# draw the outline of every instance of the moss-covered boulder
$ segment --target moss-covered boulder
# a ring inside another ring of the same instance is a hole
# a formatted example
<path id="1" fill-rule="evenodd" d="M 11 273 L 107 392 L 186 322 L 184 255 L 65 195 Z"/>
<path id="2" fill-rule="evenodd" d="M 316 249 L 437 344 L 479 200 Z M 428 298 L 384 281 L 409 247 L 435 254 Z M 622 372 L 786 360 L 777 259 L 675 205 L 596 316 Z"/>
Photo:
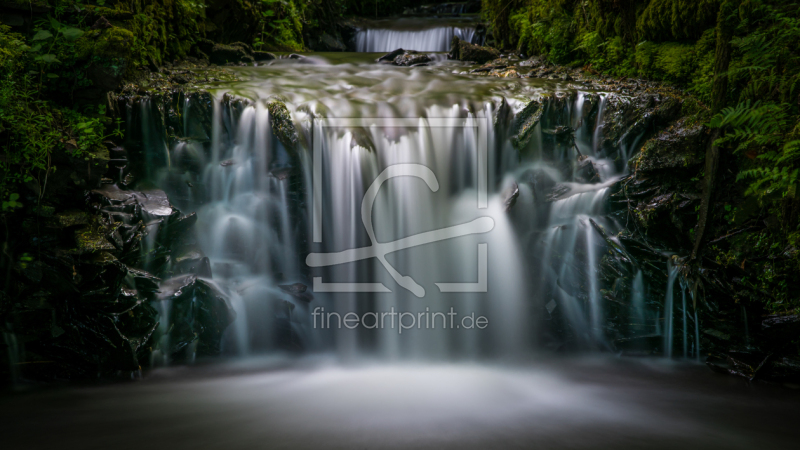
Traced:
<path id="1" fill-rule="evenodd" d="M 262 51 L 253 51 L 252 55 L 255 61 L 257 62 L 268 61 L 277 59 L 276 55 L 270 52 Z"/>
<path id="2" fill-rule="evenodd" d="M 291 116 L 283 100 L 276 98 L 268 100 L 267 106 L 271 117 L 273 133 L 277 136 L 281 143 L 289 150 L 296 150 L 299 140 L 297 131 L 292 121 Z"/>
<path id="3" fill-rule="evenodd" d="M 533 135 L 533 130 L 540 121 L 544 110 L 541 103 L 537 101 L 531 101 L 517 116 L 512 128 L 512 144 L 519 150 L 523 149 L 528 143 Z"/>
<path id="4" fill-rule="evenodd" d="M 77 40 L 75 45 L 76 51 L 76 57 L 79 59 L 86 59 L 94 57 L 101 58 L 126 58 L 130 57 L 134 44 L 135 36 L 132 32 L 124 28 L 113 26 L 109 28 L 87 32 Z"/>
<path id="5" fill-rule="evenodd" d="M 705 127 L 700 124 L 690 128 L 685 128 L 681 126 L 677 126 L 653 138 L 646 142 L 633 164 L 637 172 L 643 173 L 679 169 L 694 169 L 703 162 L 706 139 Z"/>
<path id="6" fill-rule="evenodd" d="M 454 36 L 451 45 L 451 50 L 448 58 L 463 61 L 473 61 L 479 64 L 483 64 L 487 62 L 491 61 L 500 57 L 500 52 L 496 49 L 488 47 L 472 44 Z"/>
<path id="7" fill-rule="evenodd" d="M 123 80 L 133 65 L 133 52 L 135 37 L 132 32 L 124 28 L 112 26 L 108 28 L 91 31 L 86 33 L 77 40 L 75 45 L 77 59 L 89 62 L 86 72 L 86 76 L 92 83 L 92 87 L 86 90 L 87 92 L 84 96 L 94 100 L 103 96 L 104 92 L 116 90 L 120 87 Z"/>

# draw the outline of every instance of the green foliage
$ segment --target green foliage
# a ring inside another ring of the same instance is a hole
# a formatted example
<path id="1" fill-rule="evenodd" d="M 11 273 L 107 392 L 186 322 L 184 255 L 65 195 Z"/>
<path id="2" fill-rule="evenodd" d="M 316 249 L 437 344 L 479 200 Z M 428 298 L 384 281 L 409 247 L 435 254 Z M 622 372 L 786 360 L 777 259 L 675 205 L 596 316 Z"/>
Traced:
<path id="1" fill-rule="evenodd" d="M 6 211 L 13 210 L 17 208 L 20 208 L 24 205 L 18 201 L 20 197 L 18 193 L 8 193 L 8 199 L 2 202 L 2 211 Z"/>
<path id="2" fill-rule="evenodd" d="M 303 11 L 302 7 L 297 7 L 294 1 L 276 0 L 261 0 L 257 12 L 260 16 L 261 31 L 254 41 L 255 47 L 262 48 L 264 44 L 273 43 L 298 51 L 304 48 L 302 35 L 303 27 L 301 15 Z"/>
<path id="3" fill-rule="evenodd" d="M 689 39 L 698 39 L 704 30 L 714 25 L 720 0 L 652 0 L 638 16 L 636 23 L 637 36 L 643 40 L 666 41 Z"/>
<path id="4" fill-rule="evenodd" d="M 710 120 L 709 127 L 727 129 L 729 133 L 715 142 L 719 146 L 732 148 L 734 152 L 744 153 L 762 164 L 741 171 L 737 176 L 737 180 L 750 180 L 746 193 L 763 197 L 774 193 L 795 195 L 795 188 L 800 170 L 796 164 L 800 157 L 800 140 L 787 140 L 786 135 L 796 135 L 798 130 L 788 132 L 792 125 L 792 118 L 789 105 L 757 102 L 751 104 L 751 100 L 746 100 L 733 107 L 725 108 Z"/>
<path id="5" fill-rule="evenodd" d="M 0 148 L 3 154 L 0 160 L 0 195 L 5 199 L 3 211 L 11 211 L 21 206 L 14 185 L 34 182 L 44 189 L 46 177 L 56 169 L 52 164 L 52 153 L 64 151 L 76 158 L 100 146 L 105 135 L 105 126 L 102 121 L 103 110 L 96 108 L 92 114 L 82 114 L 72 109 L 61 106 L 49 98 L 49 94 L 61 94 L 89 84 L 85 77 L 80 76 L 86 65 L 78 63 L 76 44 L 84 34 L 80 23 L 65 25 L 53 17 L 36 22 L 27 44 L 24 36 L 10 32 L 8 27 L 0 26 L 0 66 L 2 70 L 0 81 Z"/>
<path id="6" fill-rule="evenodd" d="M 535 0 L 530 3 L 528 8 L 523 8 L 513 11 L 509 16 L 510 34 L 509 39 L 517 39 L 517 50 L 532 54 L 544 54 L 552 61 L 560 63 L 570 63 L 574 47 L 570 18 L 558 2 L 552 3 L 542 0 Z"/>

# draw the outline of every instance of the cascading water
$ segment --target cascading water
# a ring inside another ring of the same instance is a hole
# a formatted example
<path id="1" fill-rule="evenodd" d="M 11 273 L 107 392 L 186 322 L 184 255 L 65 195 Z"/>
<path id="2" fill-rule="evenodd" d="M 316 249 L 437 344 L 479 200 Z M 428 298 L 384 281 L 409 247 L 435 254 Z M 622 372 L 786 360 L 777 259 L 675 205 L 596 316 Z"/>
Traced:
<path id="1" fill-rule="evenodd" d="M 465 23 L 454 23 L 434 21 L 415 21 L 415 26 L 411 29 L 402 22 L 395 21 L 386 23 L 380 21 L 369 24 L 357 32 L 355 39 L 355 48 L 357 52 L 389 52 L 399 48 L 428 52 L 444 52 L 449 51 L 453 37 L 456 36 L 468 42 L 473 42 L 477 37 L 475 24 Z"/>
<path id="2" fill-rule="evenodd" d="M 246 81 L 224 84 L 207 96 L 186 96 L 181 107 L 183 134 L 169 146 L 151 130 L 151 102 L 141 102 L 141 121 L 128 121 L 143 130 L 149 182 L 164 188 L 181 211 L 198 211 L 198 242 L 211 262 L 212 284 L 227 295 L 237 317 L 224 340 L 224 352 L 233 355 L 300 349 L 334 352 L 344 358 L 368 355 L 384 358 L 445 359 L 451 358 L 512 357 L 547 344 L 539 325 L 551 321 L 569 329 L 568 346 L 587 349 L 608 348 L 604 283 L 598 269 L 622 226 L 606 213 L 609 190 L 628 170 L 596 142 L 601 138 L 605 95 L 533 80 L 518 83 L 453 74 L 462 62 L 441 61 L 428 68 L 398 69 L 372 64 L 332 63 L 317 57 L 312 64 L 280 59 L 268 66 L 237 70 Z M 342 264 L 325 265 L 307 254 L 333 254 L 418 236 L 431 236 L 443 229 L 459 229 L 483 221 L 492 228 L 450 239 L 437 238 L 374 258 L 358 258 Z M 514 146 L 510 138 L 521 110 L 534 99 L 545 109 L 527 144 Z M 391 168 L 425 166 L 433 178 L 407 173 L 388 178 L 376 191 L 373 208 L 365 216 L 362 203 L 374 180 Z M 631 272 L 633 305 L 628 311 L 642 327 L 655 325 L 643 300 L 645 287 L 641 276 Z M 286 126 L 275 120 L 291 120 L 299 131 L 296 145 L 278 137 Z M 169 303 L 160 304 L 163 337 L 171 321 Z M 276 104 L 285 105 L 291 117 L 279 118 L 270 113 Z M 365 319 L 358 327 L 350 327 L 346 317 Z M 487 331 L 475 326 L 476 317 L 488 322 Z M 341 283 L 363 283 L 343 293 Z M 627 158 L 635 149 L 618 147 Z M 312 194 L 319 195 L 317 209 Z"/>

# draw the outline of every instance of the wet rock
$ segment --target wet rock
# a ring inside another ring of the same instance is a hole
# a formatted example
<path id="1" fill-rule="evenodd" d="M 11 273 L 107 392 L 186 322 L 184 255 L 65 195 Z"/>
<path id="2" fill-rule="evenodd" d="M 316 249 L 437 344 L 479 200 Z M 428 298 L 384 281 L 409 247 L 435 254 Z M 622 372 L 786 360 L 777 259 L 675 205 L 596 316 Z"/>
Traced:
<path id="1" fill-rule="evenodd" d="M 135 286 L 138 291 L 145 293 L 153 293 L 158 291 L 161 280 L 157 277 L 144 270 L 132 268 L 128 267 L 129 274 L 133 280 Z"/>
<path id="2" fill-rule="evenodd" d="M 89 215 L 85 212 L 81 211 L 69 211 L 61 213 L 55 215 L 55 222 L 58 226 L 62 228 L 66 228 L 75 226 L 88 225 L 90 219 Z"/>
<path id="3" fill-rule="evenodd" d="M 451 45 L 451 49 L 448 58 L 463 61 L 473 61 L 479 64 L 483 64 L 496 59 L 500 57 L 500 52 L 497 50 L 490 47 L 482 47 L 462 40 L 456 36 L 454 36 Z"/>
<path id="4" fill-rule="evenodd" d="M 114 250 L 115 246 L 106 238 L 106 234 L 104 229 L 94 226 L 89 226 L 75 231 L 74 235 L 76 247 L 78 254 L 83 254 L 96 252 L 106 250 Z"/>
<path id="5" fill-rule="evenodd" d="M 387 54 L 382 56 L 375 61 L 377 62 L 388 63 L 392 63 L 395 59 L 396 58 L 406 52 L 401 48 L 399 48 Z"/>
<path id="6" fill-rule="evenodd" d="M 753 353 L 737 352 L 730 352 L 726 354 L 716 353 L 708 357 L 706 361 L 706 365 L 713 370 L 720 373 L 724 373 L 742 377 L 752 381 L 758 376 L 760 371 L 768 361 L 770 355 L 765 355 Z"/>
<path id="7" fill-rule="evenodd" d="M 225 160 L 221 162 L 220 161 L 220 166 L 225 167 L 231 166 L 235 164 L 235 161 L 231 159 L 227 160 Z"/>
<path id="8" fill-rule="evenodd" d="M 278 138 L 281 143 L 285 146 L 287 150 L 296 151 L 298 146 L 299 138 L 297 131 L 292 120 L 291 115 L 283 100 L 278 98 L 273 98 L 268 101 L 267 105 L 269 112 L 272 125 L 272 131 Z"/>
<path id="9" fill-rule="evenodd" d="M 469 72 L 473 74 L 478 73 L 482 73 L 486 72 L 487 73 L 491 71 L 504 69 L 508 67 L 506 63 L 488 63 L 480 67 L 472 70 Z"/>
<path id="10" fill-rule="evenodd" d="M 500 195 L 503 200 L 504 208 L 506 212 L 510 210 L 515 204 L 519 195 L 519 187 L 517 183 L 513 182 L 511 186 L 502 191 Z"/>
<path id="11" fill-rule="evenodd" d="M 523 173 L 522 177 L 520 178 L 521 182 L 528 184 L 533 192 L 535 201 L 540 202 L 546 201 L 548 195 L 555 187 L 557 183 L 556 179 L 557 175 L 542 168 L 530 169 Z"/>
<path id="12" fill-rule="evenodd" d="M 123 190 L 113 184 L 111 185 L 104 185 L 101 187 L 90 192 L 92 199 L 99 202 L 102 206 L 107 206 L 130 205 L 135 202 L 133 191 L 129 191 Z"/>
<path id="13" fill-rule="evenodd" d="M 205 256 L 198 250 L 190 250 L 174 258 L 174 270 L 180 274 L 194 274 L 200 277 L 210 278 L 212 274 L 209 258 Z"/>
<path id="14" fill-rule="evenodd" d="M 113 301 L 115 297 L 115 293 L 121 289 L 121 284 L 129 272 L 128 268 L 123 264 L 109 251 L 102 251 L 94 254 L 88 258 L 84 258 L 77 267 L 80 271 L 80 277 L 73 277 L 78 283 L 81 293 L 82 301 L 95 302 L 106 302 Z"/>
<path id="15" fill-rule="evenodd" d="M 531 101 L 523 110 L 518 113 L 515 122 L 512 126 L 512 143 L 517 150 L 522 150 L 527 146 L 534 134 L 534 130 L 536 126 L 541 120 L 543 112 L 542 104 L 537 101 Z"/>
<path id="16" fill-rule="evenodd" d="M 593 162 L 587 157 L 581 157 L 579 160 L 578 165 L 575 171 L 575 175 L 576 181 L 583 183 L 598 183 L 601 181 L 598 173 L 595 167 Z"/>
<path id="17" fill-rule="evenodd" d="M 637 171 L 647 173 L 661 170 L 694 168 L 702 163 L 704 159 L 704 149 L 706 141 L 706 130 L 701 124 L 688 129 L 678 126 L 664 132 L 646 142 L 636 159 L 632 163 Z"/>
<path id="18" fill-rule="evenodd" d="M 235 319 L 236 315 L 230 304 L 228 297 L 217 285 L 209 281 L 198 279 L 194 285 L 194 296 L 197 306 L 192 305 L 191 301 L 177 302 L 180 304 L 178 310 L 179 317 L 183 317 L 183 322 L 190 325 L 191 339 L 197 342 L 196 353 L 200 356 L 214 356 L 220 354 L 220 344 L 222 340 L 222 335 L 225 330 Z"/>
<path id="19" fill-rule="evenodd" d="M 288 293 L 293 297 L 299 300 L 301 300 L 307 303 L 313 301 L 313 295 L 307 291 L 307 286 L 301 283 L 295 283 L 290 285 L 278 285 L 282 290 Z"/>
<path id="20" fill-rule="evenodd" d="M 771 381 L 782 382 L 800 383 L 800 357 L 794 356 L 788 357 L 778 357 L 770 358 L 762 369 L 761 375 L 766 379 Z"/>
<path id="21" fill-rule="evenodd" d="M 168 225 L 168 234 L 171 236 L 181 235 L 185 233 L 192 227 L 197 223 L 197 213 L 191 213 L 191 214 L 183 216 L 171 221 Z"/>
<path id="22" fill-rule="evenodd" d="M 559 183 L 555 186 L 549 191 L 545 193 L 545 202 L 552 202 L 560 200 L 569 197 L 568 193 L 569 194 L 572 190 L 568 185 Z"/>
<path id="23" fill-rule="evenodd" d="M 179 300 L 192 295 L 197 280 L 197 276 L 192 274 L 187 275 L 183 275 L 165 280 L 159 283 L 155 299 L 159 301 L 172 300 Z"/>
<path id="24" fill-rule="evenodd" d="M 270 52 L 262 51 L 253 51 L 252 55 L 253 55 L 254 60 L 257 62 L 269 61 L 277 59 L 276 55 Z"/>
<path id="25" fill-rule="evenodd" d="M 393 64 L 397 66 L 416 66 L 429 63 L 433 59 L 427 54 L 414 51 L 406 51 L 399 55 L 393 60 Z"/>
<path id="26" fill-rule="evenodd" d="M 292 294 L 301 294 L 307 291 L 307 286 L 301 283 L 295 283 L 291 285 L 278 285 L 281 289 Z"/>
<path id="27" fill-rule="evenodd" d="M 142 191 L 138 193 L 134 192 L 134 197 L 141 208 L 143 217 L 145 221 L 161 220 L 165 220 L 178 215 L 178 211 L 173 208 L 165 192 L 157 189 Z"/>
<path id="28" fill-rule="evenodd" d="M 800 336 L 800 314 L 792 315 L 773 315 L 765 317 L 761 322 L 762 332 L 767 340 L 778 345 L 781 345 L 790 342 Z"/>

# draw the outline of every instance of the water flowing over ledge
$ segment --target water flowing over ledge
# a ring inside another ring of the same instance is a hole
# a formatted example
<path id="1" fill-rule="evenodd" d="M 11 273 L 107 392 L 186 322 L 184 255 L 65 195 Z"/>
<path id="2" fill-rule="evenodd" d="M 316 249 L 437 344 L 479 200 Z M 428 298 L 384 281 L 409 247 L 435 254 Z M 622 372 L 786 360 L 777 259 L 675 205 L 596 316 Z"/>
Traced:
<path id="1" fill-rule="evenodd" d="M 622 341 L 664 335 L 695 356 L 696 324 L 690 314 L 682 321 L 666 320 L 660 306 L 640 300 L 662 290 L 666 283 L 651 272 L 643 278 L 633 259 L 617 257 L 627 253 L 616 236 L 624 228 L 619 211 L 608 198 L 619 194 L 621 182 L 660 103 L 657 96 L 638 99 L 540 80 L 510 80 L 459 75 L 463 63 L 442 60 L 430 67 L 407 70 L 339 58 L 338 62 L 312 57 L 299 60 L 279 60 L 266 67 L 240 70 L 245 81 L 220 85 L 211 94 L 177 94 L 171 98 L 122 100 L 129 114 L 129 148 L 141 148 L 147 181 L 165 189 L 178 208 L 198 213 L 198 243 L 210 260 L 214 286 L 227 295 L 237 317 L 223 343 L 223 353 L 237 355 L 283 350 L 330 351 L 347 358 L 369 355 L 418 359 L 513 357 L 543 348 L 607 349 Z M 358 206 L 371 181 L 386 168 L 399 163 L 426 164 L 443 188 L 438 193 L 413 178 L 391 180 L 384 189 L 372 217 L 377 236 L 383 242 L 469 221 L 487 213 L 495 225 L 492 233 L 411 249 L 389 256 L 391 266 L 423 286 L 427 297 L 419 299 L 393 282 L 382 261 L 370 260 L 312 270 L 304 262 L 308 252 L 333 252 L 368 245 Z M 419 318 L 451 309 L 488 318 L 488 330 L 444 328 L 382 329 L 319 326 L 317 309 L 339 318 L 349 313 L 402 311 Z M 488 245 L 488 293 L 454 294 L 440 292 L 435 283 L 459 281 L 477 271 L 478 244 Z M 322 139 L 321 179 L 323 198 L 321 244 L 311 242 L 313 139 Z M 314 276 L 325 282 L 380 282 L 392 292 L 375 294 L 323 292 L 311 283 Z M 488 210 L 474 210 L 479 143 L 487 142 Z M 428 127 L 438 119 L 487 124 L 483 129 Z M 322 117 L 365 120 L 363 125 L 319 128 Z M 180 342 L 164 324 L 160 353 L 175 354 L 170 342 Z M 634 116 L 624 116 L 634 101 L 644 105 Z M 672 333 L 675 322 L 692 328 L 692 332 Z M 169 301 L 160 305 L 163 317 L 169 317 Z M 369 125 L 376 117 L 391 127 Z M 286 128 L 298 129 L 296 137 L 286 136 Z"/>
<path id="2" fill-rule="evenodd" d="M 476 24 L 465 21 L 456 22 L 427 20 L 414 21 L 415 27 L 404 26 L 406 21 L 377 21 L 364 24 L 355 37 L 355 48 L 357 52 L 389 52 L 399 48 L 424 52 L 445 52 L 450 50 L 451 43 L 454 36 L 468 42 L 477 43 L 483 38 L 476 33 Z"/>

